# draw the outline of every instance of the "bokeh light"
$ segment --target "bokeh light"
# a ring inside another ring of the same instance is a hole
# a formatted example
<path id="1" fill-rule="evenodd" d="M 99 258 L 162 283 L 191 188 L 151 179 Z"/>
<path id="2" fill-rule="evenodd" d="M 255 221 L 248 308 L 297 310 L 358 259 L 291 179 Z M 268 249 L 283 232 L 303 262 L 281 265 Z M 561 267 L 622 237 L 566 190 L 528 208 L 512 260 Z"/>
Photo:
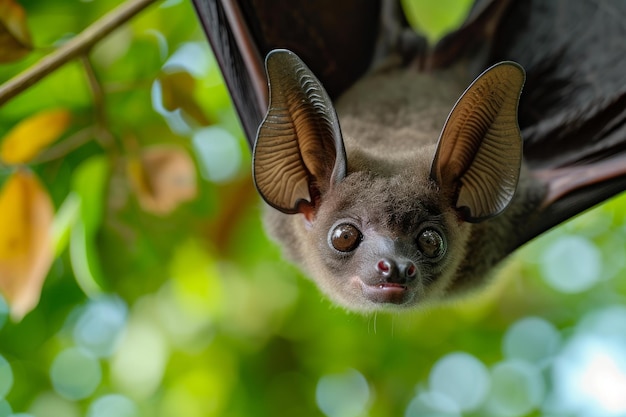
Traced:
<path id="1" fill-rule="evenodd" d="M 543 254 L 541 261 L 541 268 L 543 276 L 547 283 L 557 290 L 564 293 L 578 293 L 587 290 L 600 280 L 602 269 L 601 256 L 596 246 L 587 238 L 577 235 L 563 235 L 550 245 Z"/>
<path id="2" fill-rule="evenodd" d="M 602 417 L 623 416 L 626 410 L 626 346 L 617 346 L 612 340 L 588 335 L 580 335 L 570 340 L 553 365 L 554 396 L 548 407 L 583 417 Z"/>
<path id="3" fill-rule="evenodd" d="M 461 411 L 473 411 L 483 402 L 490 388 L 490 378 L 489 373 L 485 365 L 479 360 L 471 354 L 463 352 L 455 352 L 447 355 L 438 360 L 431 370 L 429 378 L 429 385 L 432 391 L 445 395 L 453 401 Z"/>
<path id="4" fill-rule="evenodd" d="M 595 334 L 605 337 L 609 337 L 622 340 L 626 346 L 626 306 L 620 305 L 611 305 L 601 309 L 595 310 L 588 313 L 582 317 L 577 326 L 577 333 Z"/>
<path id="5" fill-rule="evenodd" d="M 190 73 L 196 78 L 200 78 L 206 75 L 209 70 L 210 66 L 213 61 L 209 59 L 210 55 L 206 45 L 204 43 L 196 42 L 186 42 L 179 46 L 176 50 L 167 60 L 163 67 L 164 70 L 185 70 Z"/>
<path id="6" fill-rule="evenodd" d="M 192 303 L 188 302 L 189 298 L 180 294 L 181 286 L 169 280 L 159 290 L 156 296 L 156 313 L 162 327 L 168 338 L 169 343 L 179 349 L 190 351 L 197 351 L 206 347 L 211 341 L 214 335 L 214 330 L 212 326 L 213 321 L 210 307 L 200 310 L 195 306 L 199 305 L 210 306 L 210 301 L 205 298 Z M 194 292 L 195 297 L 202 298 L 200 292 Z"/>
<path id="7" fill-rule="evenodd" d="M 537 365 L 542 366 L 549 364 L 553 357 L 557 352 L 561 343 L 561 337 L 558 331 L 553 324 L 543 319 L 536 317 L 527 317 L 521 319 L 510 326 L 506 332 L 503 338 L 502 348 L 504 356 L 509 359 L 517 359 L 524 360 Z"/>
<path id="8" fill-rule="evenodd" d="M 235 174 L 239 172 L 242 160 L 242 152 L 237 139 L 227 130 L 218 126 L 214 126 L 196 130 L 193 135 L 192 142 L 201 170 L 202 175 L 206 180 L 214 182 L 223 182 L 232 178 Z"/>
<path id="9" fill-rule="evenodd" d="M 81 411 L 77 403 L 62 397 L 58 393 L 50 391 L 44 391 L 37 396 L 28 409 L 29 413 L 30 413 L 37 417 L 82 417 Z"/>
<path id="10" fill-rule="evenodd" d="M 11 407 L 9 403 L 5 400 L 4 399 L 0 399 L 0 417 L 9 417 L 12 413 L 13 412 Z"/>
<path id="11" fill-rule="evenodd" d="M 117 394 L 109 394 L 96 399 L 89 407 L 87 417 L 138 417 L 138 409 L 134 402 L 125 396 Z"/>
<path id="12" fill-rule="evenodd" d="M 50 376 L 54 389 L 62 396 L 71 400 L 76 400 L 85 398 L 92 394 L 100 383 L 102 378 L 102 373 L 100 364 L 96 358 L 82 350 L 76 347 L 72 347 L 60 352 L 53 361 L 50 371 Z"/>
<path id="13" fill-rule="evenodd" d="M 624 328 L 625 308 L 621 306 L 611 306 L 606 308 L 588 313 L 581 321 L 575 332 L 555 359 L 552 368 L 552 376 L 554 383 L 552 396 L 546 406 L 547 410 L 554 410 L 582 417 L 614 417 L 626 415 L 626 334 Z"/>
<path id="14" fill-rule="evenodd" d="M 131 320 L 128 325 L 128 330 L 112 360 L 110 370 L 113 383 L 121 392 L 129 393 L 136 398 L 145 398 L 151 395 L 160 385 L 169 353 L 165 338 L 157 326 L 153 323 L 140 317 L 136 320 Z"/>
<path id="15" fill-rule="evenodd" d="M 9 314 L 9 308 L 3 296 L 0 293 L 0 329 L 3 329 L 2 328 L 6 322 L 7 319 Z"/>
<path id="16" fill-rule="evenodd" d="M 0 399 L 6 396 L 11 389 L 14 381 L 13 374 L 11 367 L 8 361 L 0 354 Z"/>
<path id="17" fill-rule="evenodd" d="M 461 417 L 461 413 L 459 407 L 455 402 L 445 395 L 438 392 L 429 391 L 431 392 L 421 392 L 410 402 L 405 413 L 405 417 Z"/>
<path id="18" fill-rule="evenodd" d="M 354 369 L 350 369 L 342 373 L 325 375 L 318 382 L 316 390 L 316 398 L 317 404 L 321 411 L 328 417 L 355 417 L 361 415 L 365 411 L 369 401 L 370 396 L 370 392 L 368 384 L 364 376 Z"/>
<path id="19" fill-rule="evenodd" d="M 518 360 L 509 360 L 497 364 L 492 368 L 491 373 L 492 382 L 491 387 L 491 391 L 487 400 L 486 407 L 492 416 L 503 417 L 515 417 L 527 415 L 531 411 L 540 406 L 545 395 L 545 383 L 542 375 L 539 369 L 534 365 L 524 361 Z"/>
<path id="20" fill-rule="evenodd" d="M 111 296 L 103 296 L 90 300 L 87 305 L 79 309 L 79 317 L 74 327 L 73 336 L 76 344 L 96 357 L 108 357 L 114 352 L 118 344 L 126 323 L 127 313 L 127 309 L 126 305 L 119 297 Z"/>

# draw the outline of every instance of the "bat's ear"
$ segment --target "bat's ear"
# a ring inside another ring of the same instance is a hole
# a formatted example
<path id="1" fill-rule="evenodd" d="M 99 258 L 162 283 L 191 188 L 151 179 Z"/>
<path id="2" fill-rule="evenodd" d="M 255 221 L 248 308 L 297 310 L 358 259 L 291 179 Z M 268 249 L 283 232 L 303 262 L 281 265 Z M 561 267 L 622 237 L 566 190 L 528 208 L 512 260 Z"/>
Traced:
<path id="1" fill-rule="evenodd" d="M 512 199 L 516 189 L 522 161 L 522 140 L 517 119 L 517 109 L 521 91 L 525 78 L 524 69 L 514 62 L 501 62 L 488 69 L 475 80 L 459 99 L 449 115 L 441 134 L 431 169 L 431 177 L 440 187 L 452 192 L 456 200 L 454 204 L 463 214 L 465 221 L 478 222 L 497 215 L 505 209 Z"/>
<path id="2" fill-rule="evenodd" d="M 319 81 L 305 64 L 293 53 L 287 50 L 274 50 L 267 55 L 266 64 L 270 94 L 270 100 L 268 112 L 259 128 L 253 154 L 253 173 L 255 184 L 260 194 L 268 204 L 287 214 L 303 213 L 309 217 L 315 213 L 320 198 L 333 184 L 342 180 L 346 174 L 346 155 L 336 112 L 328 95 Z"/>

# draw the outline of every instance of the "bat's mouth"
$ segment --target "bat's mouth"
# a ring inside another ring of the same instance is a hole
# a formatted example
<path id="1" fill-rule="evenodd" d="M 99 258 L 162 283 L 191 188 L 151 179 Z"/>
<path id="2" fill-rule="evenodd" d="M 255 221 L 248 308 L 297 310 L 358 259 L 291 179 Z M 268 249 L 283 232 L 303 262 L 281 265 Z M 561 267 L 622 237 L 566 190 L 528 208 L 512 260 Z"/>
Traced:
<path id="1" fill-rule="evenodd" d="M 409 290 L 408 286 L 395 283 L 383 283 L 372 285 L 367 285 L 361 281 L 361 286 L 364 297 L 370 301 L 379 304 L 388 304 L 401 305 L 410 302 L 413 298 L 414 292 Z"/>

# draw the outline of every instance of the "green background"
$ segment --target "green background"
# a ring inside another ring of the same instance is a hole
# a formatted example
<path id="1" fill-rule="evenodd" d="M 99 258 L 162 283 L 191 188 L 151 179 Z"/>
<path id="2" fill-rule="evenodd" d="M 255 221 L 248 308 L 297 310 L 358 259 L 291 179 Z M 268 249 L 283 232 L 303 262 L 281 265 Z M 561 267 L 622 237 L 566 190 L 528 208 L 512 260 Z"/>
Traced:
<path id="1" fill-rule="evenodd" d="M 625 197 L 619 197 L 534 240 L 503 264 L 493 285 L 480 296 L 424 312 L 361 316 L 333 307 L 299 271 L 281 260 L 278 248 L 265 237 L 260 221 L 261 203 L 250 181 L 250 155 L 217 68 L 189 1 L 159 2 L 99 44 L 89 56 L 104 91 L 106 122 L 114 141 L 106 146 L 93 139 L 59 159 L 31 165 L 51 195 L 57 210 L 58 253 L 47 278 L 38 307 L 18 323 L 10 320 L 6 304 L 0 301 L 0 417 L 12 415 L 41 417 L 222 416 L 523 416 L 617 416 L 626 414 L 626 265 L 624 259 L 626 232 Z M 143 211 L 125 175 L 128 160 L 139 148 L 162 143 L 182 145 L 193 156 L 199 178 L 198 197 L 165 216 Z M 115 6 L 115 1 L 22 1 L 37 49 L 20 62 L 0 66 L 0 81 L 4 81 L 41 58 Z M 58 106 L 70 109 L 74 117 L 73 132 L 94 122 L 94 103 L 81 64 L 73 61 L 0 109 L 0 137 L 19 121 L 40 110 Z M 159 111 L 157 78 L 176 62 L 194 80 L 185 92 L 197 103 L 206 120 L 201 123 Z M 469 1 L 405 1 L 411 22 L 433 40 L 461 22 Z M 0 178 L 5 179 L 14 168 L 0 165 Z"/>

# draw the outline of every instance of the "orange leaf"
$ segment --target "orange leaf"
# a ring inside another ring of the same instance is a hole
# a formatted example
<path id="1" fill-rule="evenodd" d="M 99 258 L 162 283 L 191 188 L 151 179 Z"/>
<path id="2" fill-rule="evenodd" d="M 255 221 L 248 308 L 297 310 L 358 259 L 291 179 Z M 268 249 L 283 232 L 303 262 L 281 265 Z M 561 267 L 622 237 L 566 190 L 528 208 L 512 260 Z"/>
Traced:
<path id="1" fill-rule="evenodd" d="M 179 70 L 162 74 L 158 78 L 161 84 L 163 107 L 169 111 L 173 111 L 180 108 L 197 123 L 202 126 L 207 126 L 211 124 L 209 120 L 193 95 L 196 84 L 196 80 L 188 72 Z"/>
<path id="2" fill-rule="evenodd" d="M 32 49 L 32 44 L 29 30 L 27 24 L 25 11 L 20 5 L 13 0 L 0 0 L 0 63 L 5 63 L 15 61 L 20 59 L 29 53 Z"/>
<path id="3" fill-rule="evenodd" d="M 7 164 L 13 164 L 26 163 L 33 159 L 41 150 L 61 136 L 66 130 L 70 124 L 71 116 L 70 112 L 64 109 L 55 109 L 42 111 L 20 122 L 15 126 L 5 135 L 0 148 L 0 159 Z"/>
<path id="4" fill-rule="evenodd" d="M 54 214 L 53 204 L 47 192 L 32 173 L 22 170 L 11 175 L 0 192 L 0 289 L 11 306 L 12 316 L 16 319 L 20 319 L 37 305 L 43 283 L 53 259 L 53 252 L 51 230 Z"/>
<path id="5" fill-rule="evenodd" d="M 164 215 L 170 213 L 182 203 L 196 197 L 196 170 L 191 158 L 184 149 L 170 145 L 148 147 L 143 151 L 139 160 L 134 159 L 129 162 L 128 168 L 129 178 L 137 196 L 140 204 L 144 210 L 155 214 Z"/>

